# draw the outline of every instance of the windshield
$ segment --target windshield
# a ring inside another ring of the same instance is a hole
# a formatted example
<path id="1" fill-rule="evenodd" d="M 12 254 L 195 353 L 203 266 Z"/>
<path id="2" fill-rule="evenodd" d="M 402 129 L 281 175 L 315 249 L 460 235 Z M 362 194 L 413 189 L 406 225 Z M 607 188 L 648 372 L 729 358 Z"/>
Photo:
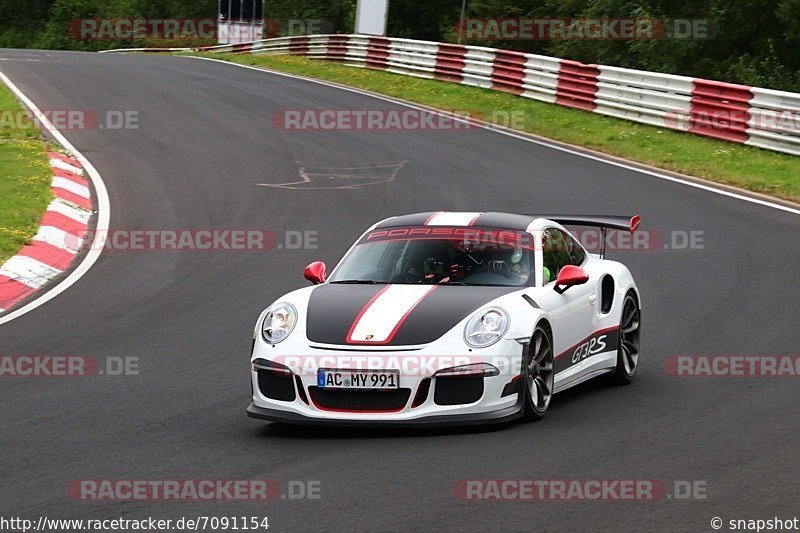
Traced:
<path id="1" fill-rule="evenodd" d="M 531 235 L 521 231 L 458 227 L 420 226 L 375 230 L 364 236 L 337 268 L 330 282 L 335 283 L 451 284 L 460 285 L 524 286 L 533 283 L 534 246 Z"/>

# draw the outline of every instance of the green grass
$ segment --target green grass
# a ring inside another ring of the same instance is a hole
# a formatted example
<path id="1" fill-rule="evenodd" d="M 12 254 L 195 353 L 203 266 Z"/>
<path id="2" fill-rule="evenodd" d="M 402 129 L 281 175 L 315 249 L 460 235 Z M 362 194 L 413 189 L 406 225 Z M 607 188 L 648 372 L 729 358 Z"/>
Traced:
<path id="1" fill-rule="evenodd" d="M 337 63 L 291 55 L 275 56 L 219 54 L 196 54 L 248 65 L 253 65 L 335 82 L 392 96 L 446 110 L 470 110 L 490 121 L 494 117 L 500 117 L 499 123 L 512 126 L 523 131 L 661 168 L 795 201 L 800 201 L 800 157 L 783 154 L 656 127 L 638 124 L 519 97 L 505 93 L 433 80 L 421 79 L 374 70 L 349 67 Z M 511 111 L 518 120 L 514 125 L 503 122 Z"/>
<path id="2" fill-rule="evenodd" d="M 37 231 L 40 220 L 52 198 L 50 186 L 52 176 L 46 152 L 47 146 L 40 136 L 40 132 L 35 128 L 19 127 L 18 112 L 24 109 L 9 89 L 0 82 L 0 112 L 2 116 L 0 123 L 0 264 L 15 254 L 23 246 L 29 243 Z"/>

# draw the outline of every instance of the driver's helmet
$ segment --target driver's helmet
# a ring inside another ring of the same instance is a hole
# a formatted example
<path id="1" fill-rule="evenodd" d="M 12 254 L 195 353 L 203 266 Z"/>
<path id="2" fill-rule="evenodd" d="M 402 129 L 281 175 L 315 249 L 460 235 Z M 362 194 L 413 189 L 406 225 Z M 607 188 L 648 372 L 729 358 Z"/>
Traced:
<path id="1" fill-rule="evenodd" d="M 512 273 L 519 275 L 525 274 L 527 277 L 528 265 L 528 256 L 522 246 L 515 246 L 500 250 L 497 250 L 487 254 L 487 264 L 490 271 L 495 271 L 508 270 Z"/>
<path id="2" fill-rule="evenodd" d="M 438 275 L 443 275 L 446 271 L 446 266 L 445 261 L 438 257 L 432 255 L 426 258 L 423 265 L 423 271 L 425 275 L 433 274 Z"/>

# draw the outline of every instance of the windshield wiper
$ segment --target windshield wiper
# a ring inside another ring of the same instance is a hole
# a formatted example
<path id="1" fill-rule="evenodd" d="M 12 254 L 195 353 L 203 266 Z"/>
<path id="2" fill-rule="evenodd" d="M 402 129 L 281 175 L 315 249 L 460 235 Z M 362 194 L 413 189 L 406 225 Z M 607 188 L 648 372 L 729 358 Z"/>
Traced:
<path id="1" fill-rule="evenodd" d="M 366 280 L 353 279 L 349 280 L 340 280 L 329 282 L 332 284 L 373 284 L 386 283 L 373 280 Z"/>

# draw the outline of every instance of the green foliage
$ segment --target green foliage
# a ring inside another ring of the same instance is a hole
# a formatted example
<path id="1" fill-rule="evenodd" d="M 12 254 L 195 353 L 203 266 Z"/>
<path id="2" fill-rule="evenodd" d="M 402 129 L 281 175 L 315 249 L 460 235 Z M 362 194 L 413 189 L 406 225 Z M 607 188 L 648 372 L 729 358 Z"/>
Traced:
<path id="1" fill-rule="evenodd" d="M 356 0 L 265 0 L 264 7 L 265 18 L 274 19 L 322 20 L 332 25 L 334 31 L 338 33 L 351 33 L 354 27 Z"/>
<path id="2" fill-rule="evenodd" d="M 40 133 L 34 121 L 29 119 L 24 121 L 20 118 L 23 108 L 14 95 L 6 86 L 0 83 L 0 107 L 3 111 L 3 116 L 0 122 L 0 264 L 13 255 L 23 246 L 28 244 L 37 231 L 40 220 L 52 197 L 50 186 L 52 175 L 46 151 L 47 146 L 40 138 Z"/>
<path id="3" fill-rule="evenodd" d="M 710 30 L 707 38 L 668 38 L 644 40 L 476 41 L 472 43 L 568 58 L 590 63 L 603 64 L 713 79 L 800 92 L 800 0 L 526 0 L 473 0 L 469 5 L 467 17 L 484 18 L 504 17 L 557 18 L 651 18 L 671 20 L 678 19 L 706 19 Z"/>

